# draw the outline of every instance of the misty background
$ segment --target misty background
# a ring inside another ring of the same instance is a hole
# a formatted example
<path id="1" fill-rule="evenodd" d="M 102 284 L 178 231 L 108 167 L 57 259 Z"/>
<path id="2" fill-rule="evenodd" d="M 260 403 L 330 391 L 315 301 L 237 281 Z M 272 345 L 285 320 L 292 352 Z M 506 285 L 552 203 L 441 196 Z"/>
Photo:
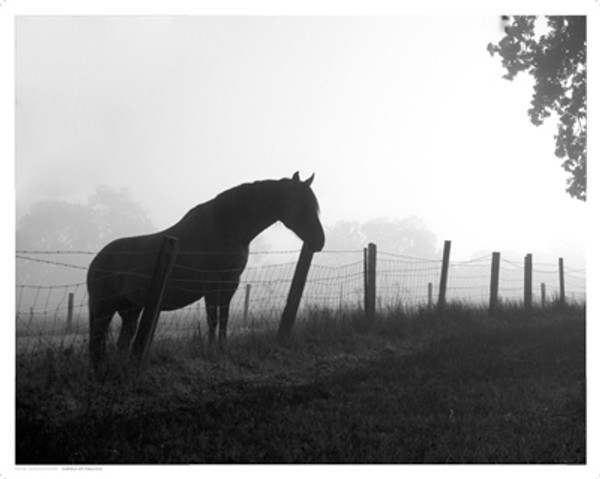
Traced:
<path id="1" fill-rule="evenodd" d="M 47 13 L 53 16 L 19 16 L 14 19 L 0 14 L 0 33 L 9 37 L 0 47 L 8 59 L 5 78 L 5 124 L 15 127 L 15 190 L 11 166 L 5 176 L 5 215 L 16 228 L 16 252 L 48 249 L 93 252 L 115 237 L 156 231 L 177 222 L 190 208 L 239 183 L 261 179 L 288 177 L 298 169 L 303 179 L 315 172 L 314 191 L 319 199 L 327 238 L 325 252 L 316 255 L 312 266 L 327 260 L 348 261 L 343 255 L 326 253 L 362 247 L 374 240 L 381 250 L 439 260 L 444 239 L 452 239 L 452 261 L 468 261 L 494 251 L 519 262 L 527 252 L 533 253 L 535 268 L 564 256 L 567 267 L 585 270 L 585 238 L 596 234 L 588 207 L 596 208 L 594 194 L 587 205 L 565 194 L 567 176 L 554 154 L 555 125 L 533 126 L 527 116 L 533 81 L 523 75 L 508 83 L 499 61 L 485 50 L 503 35 L 499 14 L 597 11 L 599 2 L 490 3 L 470 4 L 436 4 L 455 15 L 352 17 L 54 16 L 93 9 L 95 13 L 208 11 L 220 15 L 232 3 L 239 9 L 267 14 L 264 1 L 257 8 L 230 2 L 196 2 L 182 10 L 180 1 L 165 4 L 117 2 L 19 2 L 8 0 L 1 5 L 2 12 Z M 52 255 L 51 260 L 70 267 L 17 260 L 17 284 L 80 284 L 91 254 Z M 280 224 L 261 235 L 250 247 L 255 252 L 300 249 L 300 242 Z M 330 1 L 308 2 L 294 10 L 331 13 Z M 13 320 L 4 323 L 9 343 L 4 364 L 13 364 Z M 12 135 L 5 135 L 6 164 L 12 165 Z M 10 402 L 12 407 L 13 368 L 5 367 Z M 522 265 L 515 265 L 515 288 L 522 292 Z M 377 1 L 369 2 L 378 14 L 396 10 Z M 281 261 L 281 255 L 256 255 L 252 261 Z M 12 266 L 7 272 L 11 305 L 15 273 Z M 40 310 L 47 308 L 48 298 L 42 294 L 35 301 Z M 359 13 L 366 8 L 351 1 L 343 7 Z M 588 364 L 596 364 L 594 348 L 587 348 Z M 587 322 L 586 336 L 593 338 L 594 321 Z M 588 427 L 592 427 L 594 408 L 588 408 Z M 489 277 L 489 264 L 475 266 Z M 478 15 L 479 9 L 494 9 L 490 15 Z M 16 198 L 16 219 L 13 214 L 13 190 Z M 600 29 L 588 28 L 590 38 Z M 87 322 L 84 303 L 79 310 Z M 595 252 L 589 248 L 590 265 Z"/>
<path id="2" fill-rule="evenodd" d="M 28 16 L 16 18 L 16 191 L 17 251 L 55 250 L 95 252 L 114 238 L 156 231 L 176 223 L 189 209 L 240 183 L 270 178 L 290 177 L 298 169 L 303 179 L 316 172 L 313 188 L 319 200 L 326 234 L 325 250 L 314 262 L 343 264 L 343 254 L 326 255 L 327 251 L 360 251 L 370 241 L 386 252 L 421 258 L 440 258 L 444 239 L 453 240 L 452 260 L 467 260 L 497 251 L 516 261 L 533 252 L 534 260 L 554 264 L 560 255 L 570 267 L 585 268 L 585 204 L 565 194 L 566 176 L 554 154 L 555 123 L 534 127 L 527 116 L 533 81 L 524 75 L 509 83 L 497 58 L 491 58 L 485 47 L 503 36 L 500 16 L 427 16 L 343 17 Z M 254 252 L 299 250 L 300 241 L 280 224 L 260 235 L 251 246 Z M 90 255 L 68 260 L 81 268 L 46 272 L 52 281 L 77 282 L 91 259 Z M 40 273 L 17 261 L 17 283 L 43 279 Z M 270 262 L 273 257 L 253 256 L 254 262 Z"/>

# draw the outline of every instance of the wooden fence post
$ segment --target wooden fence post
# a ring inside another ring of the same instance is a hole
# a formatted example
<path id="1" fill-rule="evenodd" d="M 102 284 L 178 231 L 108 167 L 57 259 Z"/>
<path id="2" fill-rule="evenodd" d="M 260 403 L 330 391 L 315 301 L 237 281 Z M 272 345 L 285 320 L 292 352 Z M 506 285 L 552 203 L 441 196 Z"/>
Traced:
<path id="1" fill-rule="evenodd" d="M 565 290 L 564 267 L 564 262 L 563 258 L 559 258 L 559 304 L 564 307 L 565 301 Z"/>
<path id="2" fill-rule="evenodd" d="M 432 308 L 433 304 L 433 284 L 432 282 L 428 282 L 428 308 Z"/>
<path id="3" fill-rule="evenodd" d="M 444 247 L 441 273 L 439 290 L 438 305 L 438 309 L 443 310 L 445 306 L 446 300 L 446 294 L 449 265 L 451 245 L 451 241 L 447 240 L 444 243 Z"/>
<path id="4" fill-rule="evenodd" d="M 499 278 L 500 264 L 500 252 L 493 252 L 492 257 L 491 272 L 490 291 L 490 295 L 489 310 L 491 314 L 495 314 L 497 309 L 498 303 Z"/>
<path id="5" fill-rule="evenodd" d="M 541 291 L 540 290 L 541 296 L 541 308 L 543 309 L 545 308 L 546 298 L 546 287 L 545 283 L 541 283 L 540 287 Z"/>
<path id="6" fill-rule="evenodd" d="M 166 236 L 163 240 L 156 264 L 154 273 L 150 283 L 144 308 L 138 329 L 132 347 L 132 353 L 135 358 L 139 360 L 142 367 L 146 364 L 149 352 L 157 324 L 163 297 L 167 281 L 173 267 L 179 247 L 179 241 L 177 237 Z"/>
<path id="7" fill-rule="evenodd" d="M 249 312 L 249 304 L 251 289 L 251 284 L 247 283 L 249 284 L 246 284 L 245 293 L 244 303 L 243 316 L 243 320 L 244 324 L 246 324 Z"/>
<path id="8" fill-rule="evenodd" d="M 363 272 L 364 294 L 364 309 L 366 314 L 368 307 L 369 300 L 368 293 L 369 289 L 368 282 L 368 278 L 369 274 L 368 270 L 369 266 L 368 261 L 368 249 L 363 247 Z"/>
<path id="9" fill-rule="evenodd" d="M 282 316 L 278 333 L 279 340 L 289 336 L 293 327 L 303 292 L 314 252 L 307 247 L 306 244 L 303 244 L 289 291 L 287 301 Z"/>
<path id="10" fill-rule="evenodd" d="M 532 282 L 532 254 L 528 253 L 525 257 L 524 260 L 524 305 L 525 309 L 530 309 L 532 306 L 533 295 Z"/>
<path id="11" fill-rule="evenodd" d="M 73 327 L 73 319 L 74 297 L 74 293 L 69 293 L 68 296 L 68 308 L 67 315 L 66 330 L 67 332 L 71 332 Z"/>
<path id="12" fill-rule="evenodd" d="M 365 282 L 366 286 L 365 303 L 365 311 L 367 318 L 374 319 L 376 311 L 376 266 L 377 248 L 374 243 L 369 243 L 367 250 L 367 260 L 366 277 Z"/>

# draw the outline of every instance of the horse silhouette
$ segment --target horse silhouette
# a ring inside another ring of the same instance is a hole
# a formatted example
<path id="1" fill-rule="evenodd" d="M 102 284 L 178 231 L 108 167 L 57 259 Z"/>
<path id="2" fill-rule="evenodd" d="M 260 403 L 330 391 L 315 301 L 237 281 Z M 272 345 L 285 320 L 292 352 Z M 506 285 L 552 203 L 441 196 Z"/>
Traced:
<path id="1" fill-rule="evenodd" d="M 123 321 L 117 343 L 119 351 L 128 351 L 136 331 L 138 319 L 145 303 L 160 248 L 165 236 L 176 237 L 179 241 L 179 251 L 165 289 L 161 310 L 179 309 L 204 297 L 209 329 L 209 343 L 214 344 L 218 324 L 219 344 L 225 343 L 230 301 L 238 286 L 240 277 L 247 263 L 250 241 L 273 223 L 280 221 L 291 230 L 313 251 L 319 251 L 324 247 L 325 238 L 319 215 L 318 201 L 310 187 L 315 175 L 302 182 L 297 171 L 291 179 L 267 180 L 239 185 L 218 195 L 213 199 L 194 207 L 176 224 L 158 233 L 118 239 L 105 246 L 92 260 L 87 275 L 90 323 L 89 350 L 91 362 L 95 369 L 106 359 L 106 343 L 108 327 L 116 311 Z"/>

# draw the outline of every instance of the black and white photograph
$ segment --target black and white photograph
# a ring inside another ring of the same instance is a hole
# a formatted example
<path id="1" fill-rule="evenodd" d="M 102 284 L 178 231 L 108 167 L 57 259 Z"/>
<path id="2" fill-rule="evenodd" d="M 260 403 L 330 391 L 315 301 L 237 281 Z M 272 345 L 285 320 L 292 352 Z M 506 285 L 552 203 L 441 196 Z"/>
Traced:
<path id="1" fill-rule="evenodd" d="M 587 201 L 588 79 L 600 6 L 597 1 L 507 3 L 399 6 L 390 3 L 290 2 L 289 10 L 274 2 L 157 3 L 0 1 L 6 71 L 0 109 L 7 121 L 2 148 L 6 165 L 3 219 L 7 225 L 5 302 L 10 308 L 3 329 L 6 445 L 0 479 L 27 474 L 127 474 L 142 466 L 184 466 L 172 474 L 288 474 L 272 465 L 393 466 L 381 474 L 503 475 L 540 469 L 545 477 L 600 477 L 600 460 L 594 457 L 594 378 L 598 368 L 593 311 L 587 307 L 587 283 L 594 278 L 597 241 L 594 182 Z M 262 465 L 260 469 L 211 469 L 207 466 Z"/>

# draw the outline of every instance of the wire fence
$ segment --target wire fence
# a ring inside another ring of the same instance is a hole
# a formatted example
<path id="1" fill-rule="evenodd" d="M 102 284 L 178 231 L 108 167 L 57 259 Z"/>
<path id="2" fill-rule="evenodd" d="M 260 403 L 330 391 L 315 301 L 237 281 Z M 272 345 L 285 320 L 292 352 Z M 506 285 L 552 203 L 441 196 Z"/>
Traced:
<path id="1" fill-rule="evenodd" d="M 86 344 L 88 331 L 87 291 L 85 280 L 87 268 L 96 253 L 85 251 L 17 251 L 16 318 L 17 352 L 26 352 L 38 347 L 76 346 Z M 229 332 L 235 334 L 265 328 L 275 328 L 285 306 L 299 251 L 251 253 L 249 265 L 242 273 L 240 284 L 230 304 Z M 365 263 L 363 250 L 350 251 L 326 251 L 315 255 L 304 290 L 300 311 L 318 308 L 341 312 L 363 307 L 365 298 Z M 442 260 L 417 258 L 382 252 L 377 253 L 376 277 L 377 285 L 376 295 L 377 309 L 435 305 L 441 274 Z M 445 299 L 482 306 L 489 302 L 492 253 L 469 261 L 450 261 Z M 204 331 L 205 317 L 203 300 L 181 309 L 162 313 L 155 336 L 177 338 Z M 537 303 L 558 299 L 561 289 L 558 263 L 533 263 L 533 301 Z M 498 293 L 501 301 L 523 301 L 524 260 L 511 260 L 502 258 L 500 266 Z M 585 302 L 585 270 L 564 267 L 564 290 L 568 302 Z M 112 321 L 111 334 L 116 334 L 121 321 Z"/>

